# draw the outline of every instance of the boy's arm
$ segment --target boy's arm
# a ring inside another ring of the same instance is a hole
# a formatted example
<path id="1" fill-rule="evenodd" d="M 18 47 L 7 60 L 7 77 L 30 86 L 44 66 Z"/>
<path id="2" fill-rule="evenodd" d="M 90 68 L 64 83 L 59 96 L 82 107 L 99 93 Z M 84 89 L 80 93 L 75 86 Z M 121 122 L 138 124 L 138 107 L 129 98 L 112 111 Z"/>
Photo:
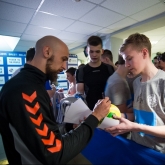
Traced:
<path id="1" fill-rule="evenodd" d="M 120 118 L 116 117 L 114 118 L 117 119 L 120 121 L 120 124 L 116 126 L 107 128 L 105 130 L 111 134 L 113 136 L 117 136 L 117 135 L 132 131 L 135 132 L 141 132 L 158 137 L 165 138 L 165 126 L 152 126 L 144 125 L 132 122 L 126 119 L 123 117 Z M 127 113 L 129 115 L 128 118 L 129 119 L 130 116 L 131 118 L 131 114 Z"/>
<path id="2" fill-rule="evenodd" d="M 79 83 L 77 84 L 76 85 L 76 93 L 84 94 L 84 83 Z"/>
<path id="3" fill-rule="evenodd" d="M 135 126 L 133 127 L 133 131 L 138 132 L 144 132 L 144 133 L 152 135 L 158 137 L 165 138 L 165 126 L 153 126 L 143 125 L 135 123 L 134 122 Z"/>

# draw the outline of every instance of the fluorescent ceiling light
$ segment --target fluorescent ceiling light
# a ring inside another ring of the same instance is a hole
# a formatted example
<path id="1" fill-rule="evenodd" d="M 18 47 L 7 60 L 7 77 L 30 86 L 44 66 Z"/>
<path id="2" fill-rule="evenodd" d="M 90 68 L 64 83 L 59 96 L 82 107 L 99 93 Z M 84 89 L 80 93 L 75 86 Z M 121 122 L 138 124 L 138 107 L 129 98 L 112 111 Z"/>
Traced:
<path id="1" fill-rule="evenodd" d="M 55 29 L 47 27 L 43 27 L 41 28 L 52 30 L 53 30 Z"/>
<path id="2" fill-rule="evenodd" d="M 151 41 L 151 43 L 152 45 L 157 44 L 158 41 Z"/>
<path id="3" fill-rule="evenodd" d="M 19 37 L 4 36 L 0 35 L 0 51 L 13 51 L 15 48 L 20 39 Z"/>
<path id="4" fill-rule="evenodd" d="M 59 16 L 48 12 L 40 11 L 42 13 L 55 16 Z"/>

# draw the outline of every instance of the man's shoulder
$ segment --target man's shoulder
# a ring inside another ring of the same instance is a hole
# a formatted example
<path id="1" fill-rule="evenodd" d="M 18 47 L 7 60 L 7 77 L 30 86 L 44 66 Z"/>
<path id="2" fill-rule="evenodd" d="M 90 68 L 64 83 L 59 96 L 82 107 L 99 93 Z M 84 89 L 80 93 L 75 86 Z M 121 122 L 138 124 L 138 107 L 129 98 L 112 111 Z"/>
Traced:
<path id="1" fill-rule="evenodd" d="M 99 70 L 101 70 L 103 69 L 99 67 L 101 66 L 97 67 L 93 67 L 89 65 L 91 64 L 87 63 L 86 65 L 81 67 L 77 70 L 78 74 L 83 74 L 83 75 L 87 73 L 93 72 L 95 70 L 99 68 Z"/>
<path id="2" fill-rule="evenodd" d="M 118 75 L 115 71 L 108 79 L 107 81 L 110 85 L 111 83 L 111 86 L 115 85 L 116 86 L 123 85 L 127 84 L 126 80 L 125 80 L 119 76 Z"/>
<path id="3" fill-rule="evenodd" d="M 114 69 L 113 66 L 112 66 L 109 64 L 103 63 L 102 61 L 101 66 L 102 68 L 106 68 L 110 74 L 114 73 Z"/>
<path id="4" fill-rule="evenodd" d="M 77 69 L 78 71 L 82 71 L 87 68 L 88 68 L 88 64 L 85 65 Z"/>
<path id="5" fill-rule="evenodd" d="M 106 67 L 109 68 L 114 68 L 109 64 L 107 64 L 102 62 L 101 65 Z"/>

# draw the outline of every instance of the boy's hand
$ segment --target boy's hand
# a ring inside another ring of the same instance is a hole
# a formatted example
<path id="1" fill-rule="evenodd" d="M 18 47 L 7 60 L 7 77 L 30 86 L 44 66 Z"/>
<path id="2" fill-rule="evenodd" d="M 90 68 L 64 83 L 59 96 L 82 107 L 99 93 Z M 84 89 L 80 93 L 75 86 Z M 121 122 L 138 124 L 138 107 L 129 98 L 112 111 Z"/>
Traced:
<path id="1" fill-rule="evenodd" d="M 105 131 L 109 132 L 112 136 L 116 136 L 120 134 L 127 133 L 125 132 L 130 132 L 133 128 L 134 127 L 134 123 L 122 117 L 121 118 L 116 116 L 113 116 L 114 119 L 116 119 L 120 121 L 120 124 L 116 126 L 110 127 L 105 129 Z"/>

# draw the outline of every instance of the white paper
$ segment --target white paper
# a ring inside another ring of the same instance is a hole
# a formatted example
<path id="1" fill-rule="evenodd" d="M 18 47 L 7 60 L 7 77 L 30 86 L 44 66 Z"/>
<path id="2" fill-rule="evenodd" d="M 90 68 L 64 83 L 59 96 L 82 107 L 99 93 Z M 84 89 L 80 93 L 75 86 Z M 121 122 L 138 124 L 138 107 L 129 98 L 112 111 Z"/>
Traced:
<path id="1" fill-rule="evenodd" d="M 80 97 L 78 100 L 77 100 L 68 107 L 65 113 L 64 118 L 64 122 L 78 124 L 80 123 L 80 120 L 84 120 L 84 118 L 88 117 L 92 112 L 88 107 L 82 100 Z"/>
<path id="2" fill-rule="evenodd" d="M 103 129 L 114 126 L 119 124 L 119 120 L 116 120 L 111 118 L 105 117 L 101 124 L 97 127 Z"/>

